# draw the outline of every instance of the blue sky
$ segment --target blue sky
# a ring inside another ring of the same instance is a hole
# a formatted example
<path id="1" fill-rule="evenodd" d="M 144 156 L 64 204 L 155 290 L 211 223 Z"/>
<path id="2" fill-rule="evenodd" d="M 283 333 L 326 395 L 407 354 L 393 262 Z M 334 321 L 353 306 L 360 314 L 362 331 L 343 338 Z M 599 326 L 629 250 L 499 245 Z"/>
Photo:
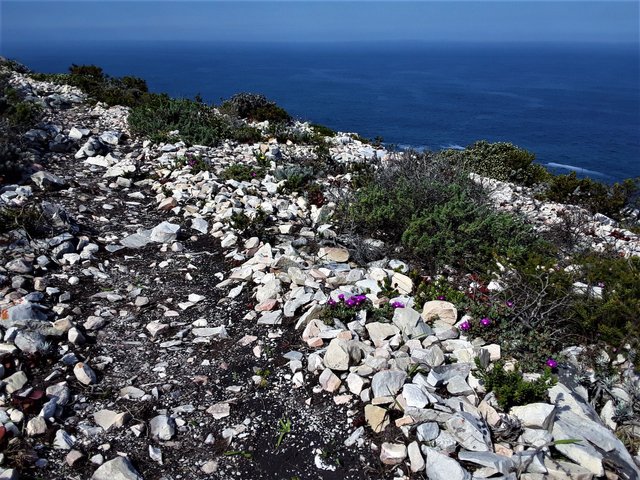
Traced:
<path id="1" fill-rule="evenodd" d="M 638 0 L 589 2 L 579 1 L 428 1 L 414 2 L 322 1 L 232 1 L 83 1 L 67 2 L 55 1 L 1 0 L 0 5 L 1 44 L 53 42 L 81 42 L 115 40 L 164 40 L 314 42 L 339 41 L 400 41 L 407 40 L 430 41 L 508 42 L 515 41 L 586 42 L 609 43 L 616 42 L 639 43 L 639 4 Z"/>

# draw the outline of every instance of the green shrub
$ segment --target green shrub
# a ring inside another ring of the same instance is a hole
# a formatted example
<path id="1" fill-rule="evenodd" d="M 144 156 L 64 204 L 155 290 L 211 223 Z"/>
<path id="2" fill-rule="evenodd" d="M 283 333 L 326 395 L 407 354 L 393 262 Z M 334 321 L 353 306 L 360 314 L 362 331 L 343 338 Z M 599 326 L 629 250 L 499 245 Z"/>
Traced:
<path id="1" fill-rule="evenodd" d="M 133 133 L 148 137 L 157 142 L 170 141 L 169 132 L 178 130 L 180 138 L 189 144 L 216 146 L 224 139 L 229 139 L 241 142 L 246 141 L 253 143 L 261 138 L 260 132 L 242 123 L 236 123 L 216 113 L 210 106 L 187 99 L 174 99 L 165 95 L 149 94 L 146 102 L 133 108 L 128 118 L 129 124 Z"/>
<path id="2" fill-rule="evenodd" d="M 262 177 L 265 173 L 260 168 L 243 164 L 237 163 L 228 167 L 222 172 L 221 177 L 225 180 L 247 181 L 249 182 L 254 179 Z"/>
<path id="3" fill-rule="evenodd" d="M 638 194 L 638 180 L 627 179 L 621 183 L 616 183 L 610 186 L 588 178 L 578 178 L 574 171 L 569 174 L 553 176 L 548 182 L 547 187 L 539 198 L 556 202 L 579 205 L 584 207 L 592 213 L 601 213 L 615 219 L 621 219 L 621 210 L 632 205 Z"/>
<path id="4" fill-rule="evenodd" d="M 501 142 L 491 143 L 483 140 L 470 145 L 464 151 L 448 150 L 444 154 L 455 163 L 460 164 L 480 175 L 496 179 L 530 186 L 547 180 L 550 176 L 549 172 L 542 166 L 534 163 L 535 155 L 510 143 Z"/>
<path id="5" fill-rule="evenodd" d="M 507 258 L 513 263 L 521 263 L 530 249 L 536 248 L 537 239 L 531 227 L 512 215 L 494 211 L 488 206 L 475 204 L 464 196 L 457 196 L 444 203 L 415 214 L 402 235 L 402 243 L 415 255 L 422 258 L 435 272 L 445 265 L 464 267 L 470 271 L 486 271 L 495 265 L 495 260 Z"/>
<path id="6" fill-rule="evenodd" d="M 636 350 L 640 349 L 640 257 L 623 258 L 606 256 L 601 254 L 589 254 L 579 259 L 578 263 L 582 266 L 577 278 L 590 286 L 600 286 L 602 290 L 602 297 L 592 294 L 576 296 L 572 308 L 577 321 L 576 328 L 590 341 L 600 340 L 618 348 L 628 343 Z"/>
<path id="7" fill-rule="evenodd" d="M 545 368 L 544 372 L 537 380 L 529 382 L 524 379 L 521 373 L 517 370 L 508 372 L 504 368 L 504 362 L 500 361 L 496 362 L 491 369 L 483 368 L 476 358 L 476 365 L 478 366 L 477 375 L 484 383 L 487 392 L 494 392 L 497 402 L 504 411 L 508 411 L 512 406 L 525 405 L 531 403 L 542 402 L 548 399 L 548 389 L 556 384 L 557 380 L 553 376 L 549 368 Z"/>
<path id="8" fill-rule="evenodd" d="M 258 122 L 267 121 L 275 123 L 289 123 L 291 119 L 290 115 L 283 109 L 262 95 L 247 93 L 239 93 L 224 101 L 220 107 L 220 111 L 225 114 L 240 118 Z"/>
<path id="9" fill-rule="evenodd" d="M 274 238 L 271 233 L 271 229 L 273 222 L 269 215 L 258 207 L 254 216 L 252 217 L 244 213 L 234 213 L 229 220 L 231 227 L 237 231 L 246 238 L 257 237 L 266 242 L 273 242 Z"/>
<path id="10" fill-rule="evenodd" d="M 465 292 L 458 290 L 449 282 L 441 278 L 433 281 L 423 281 L 418 284 L 414 298 L 414 304 L 416 309 L 421 310 L 424 304 L 429 301 L 438 300 L 442 300 L 450 302 L 455 305 L 460 312 L 467 307 L 470 301 Z"/>
<path id="11" fill-rule="evenodd" d="M 323 125 L 317 124 L 311 124 L 311 128 L 314 132 L 315 133 L 322 136 L 333 137 L 336 135 L 336 132 L 330 128 Z"/>

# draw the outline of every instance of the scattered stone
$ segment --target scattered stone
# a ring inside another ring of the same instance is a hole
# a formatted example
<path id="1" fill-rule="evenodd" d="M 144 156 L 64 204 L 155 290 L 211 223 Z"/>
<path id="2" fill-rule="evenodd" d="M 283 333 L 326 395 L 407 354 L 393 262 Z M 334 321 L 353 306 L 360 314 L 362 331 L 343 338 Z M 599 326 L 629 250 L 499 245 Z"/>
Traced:
<path id="1" fill-rule="evenodd" d="M 380 459 L 384 464 L 389 465 L 396 465 L 402 463 L 407 456 L 407 448 L 404 444 L 390 443 L 386 442 L 381 445 Z"/>
<path id="2" fill-rule="evenodd" d="M 119 456 L 101 465 L 94 473 L 91 478 L 91 480 L 143 480 L 143 478 L 136 470 L 127 458 Z"/>
<path id="3" fill-rule="evenodd" d="M 175 421 L 170 417 L 166 415 L 159 415 L 151 419 L 150 424 L 150 432 L 152 437 L 158 440 L 170 440 L 175 434 Z"/>
<path id="4" fill-rule="evenodd" d="M 73 370 L 74 374 L 79 382 L 85 385 L 89 385 L 97 383 L 97 377 L 94 371 L 85 363 L 80 362 L 75 365 Z"/>

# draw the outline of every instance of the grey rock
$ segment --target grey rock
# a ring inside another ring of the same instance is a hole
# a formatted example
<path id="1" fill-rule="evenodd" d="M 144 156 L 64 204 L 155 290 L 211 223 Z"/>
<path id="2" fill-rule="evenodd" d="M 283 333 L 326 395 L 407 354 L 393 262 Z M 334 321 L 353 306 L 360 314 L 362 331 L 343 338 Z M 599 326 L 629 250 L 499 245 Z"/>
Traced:
<path id="1" fill-rule="evenodd" d="M 37 416 L 27 421 L 26 432 L 27 436 L 32 437 L 42 435 L 47 432 L 47 425 L 45 419 L 41 416 Z"/>
<path id="2" fill-rule="evenodd" d="M 435 344 L 430 346 L 425 349 L 420 348 L 416 348 L 412 349 L 411 354 L 411 358 L 415 361 L 422 364 L 426 365 L 430 367 L 434 367 L 439 366 L 443 364 L 445 360 L 444 354 L 441 349 L 438 345 Z"/>
<path id="3" fill-rule="evenodd" d="M 73 446 L 75 442 L 72 436 L 62 429 L 59 429 L 56 433 L 53 445 L 54 449 L 70 450 Z"/>
<path id="4" fill-rule="evenodd" d="M 80 362 L 75 365 L 73 371 L 75 376 L 82 384 L 87 385 L 93 384 L 97 383 L 97 377 L 95 373 L 90 366 L 85 363 Z"/>
<path id="5" fill-rule="evenodd" d="M 29 274 L 33 272 L 33 266 L 32 262 L 24 259 L 15 259 L 10 261 L 5 264 L 5 268 L 10 272 L 22 274 Z"/>
<path id="6" fill-rule="evenodd" d="M 100 135 L 99 140 L 104 144 L 111 146 L 117 146 L 120 141 L 122 134 L 116 131 L 106 131 Z"/>
<path id="7" fill-rule="evenodd" d="M 150 432 L 153 438 L 160 440 L 170 440 L 175 434 L 175 421 L 170 417 L 166 415 L 159 415 L 151 419 L 150 424 Z"/>
<path id="8" fill-rule="evenodd" d="M 114 459 L 106 462 L 99 467 L 94 473 L 91 478 L 91 480 L 143 480 L 143 478 L 136 470 L 128 459 L 124 457 L 117 457 Z"/>
<path id="9" fill-rule="evenodd" d="M 484 420 L 475 417 L 471 414 L 467 412 L 457 412 L 446 422 L 447 430 L 458 442 L 464 448 L 473 451 L 490 451 L 492 447 L 490 432 Z"/>
<path id="10" fill-rule="evenodd" d="M 461 376 L 464 380 L 468 377 L 471 367 L 469 364 L 464 363 L 462 364 L 457 364 L 443 365 L 432 368 L 427 377 L 428 384 L 432 386 L 437 387 L 447 384 L 449 380 L 456 376 Z"/>
<path id="11" fill-rule="evenodd" d="M 380 453 L 380 458 L 381 462 L 387 465 L 396 465 L 402 463 L 407 456 L 407 450 L 406 446 L 402 443 L 399 444 L 395 443 L 384 442 L 381 446 Z"/>
<path id="12" fill-rule="evenodd" d="M 171 242 L 176 240 L 177 236 L 180 231 L 180 225 L 170 223 L 165 221 L 161 223 L 152 229 L 149 237 L 152 241 L 160 243 L 166 243 Z"/>
<path id="13" fill-rule="evenodd" d="M 426 471 L 427 477 L 431 480 L 471 480 L 472 477 L 470 473 L 463 468 L 456 460 L 447 456 L 432 448 L 425 448 L 426 452 Z"/>
<path id="14" fill-rule="evenodd" d="M 396 308 L 391 322 L 398 327 L 403 334 L 408 338 L 420 337 L 430 335 L 432 332 L 431 328 L 425 323 L 420 314 L 420 313 L 411 308 L 406 307 L 404 308 Z"/>
<path id="15" fill-rule="evenodd" d="M 23 303 L 10 307 L 4 311 L 0 321 L 0 326 L 6 329 L 13 327 L 33 327 L 42 326 L 41 323 L 47 320 L 47 316 L 40 305 L 28 302 L 23 302 Z"/>
<path id="16" fill-rule="evenodd" d="M 48 346 L 43 335 L 37 332 L 31 331 L 19 331 L 16 336 L 14 342 L 17 348 L 24 352 L 29 353 L 45 352 L 48 348 Z"/>
<path id="17" fill-rule="evenodd" d="M 18 371 L 3 380 L 5 387 L 6 392 L 10 394 L 15 392 L 21 389 L 25 386 L 28 381 L 26 374 L 22 371 Z"/>
<path id="18" fill-rule="evenodd" d="M 506 474 L 510 473 L 511 471 L 515 469 L 515 463 L 508 457 L 496 454 L 492 452 L 478 452 L 463 450 L 461 450 L 458 455 L 459 460 L 465 461 L 492 468 L 501 473 Z"/>
<path id="19" fill-rule="evenodd" d="M 426 422 L 419 425 L 416 430 L 417 436 L 420 441 L 424 442 L 428 442 L 434 440 L 439 436 L 440 432 L 439 428 L 438 423 L 434 422 Z"/>
<path id="20" fill-rule="evenodd" d="M 49 172 L 44 171 L 40 171 L 35 173 L 31 176 L 31 180 L 42 190 L 57 190 L 64 189 L 67 185 L 65 181 L 61 178 Z"/>
<path id="21" fill-rule="evenodd" d="M 510 415 L 517 417 L 524 427 L 545 429 L 549 429 L 553 422 L 555 410 L 556 406 L 544 403 L 533 403 L 527 405 L 519 406 L 515 406 L 509 411 Z"/>
<path id="22" fill-rule="evenodd" d="M 152 242 L 150 235 L 150 231 L 140 233 L 136 233 L 123 238 L 120 242 L 124 247 L 131 248 L 141 248 L 147 245 Z"/>
<path id="23" fill-rule="evenodd" d="M 397 394 L 403 386 L 407 376 L 406 372 L 397 370 L 383 370 L 375 374 L 372 379 L 372 391 L 374 397 L 388 396 Z"/>
<path id="24" fill-rule="evenodd" d="M 419 385 L 407 383 L 403 387 L 402 395 L 404 398 L 407 405 L 411 407 L 423 408 L 430 403 L 429 399 L 425 393 L 424 393 Z"/>

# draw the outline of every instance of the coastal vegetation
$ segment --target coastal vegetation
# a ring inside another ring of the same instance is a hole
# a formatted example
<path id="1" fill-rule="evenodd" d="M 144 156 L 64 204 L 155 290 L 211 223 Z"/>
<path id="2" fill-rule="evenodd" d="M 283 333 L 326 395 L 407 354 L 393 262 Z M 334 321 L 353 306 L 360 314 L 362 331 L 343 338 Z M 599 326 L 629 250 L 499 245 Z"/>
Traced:
<path id="1" fill-rule="evenodd" d="M 224 139 L 248 144 L 274 138 L 281 142 L 314 146 L 313 156 L 293 158 L 272 170 L 267 161 L 255 166 L 239 164 L 226 168 L 221 178 L 247 182 L 271 172 L 280 183 L 279 193 L 299 192 L 312 204 L 323 205 L 330 195 L 318 178 L 330 175 L 349 173 L 348 193 L 330 197 L 338 204 L 334 220 L 362 246 L 367 237 L 384 241 L 383 254 L 403 257 L 413 264 L 419 302 L 444 297 L 455 303 L 461 313 L 476 319 L 468 324 L 469 333 L 501 341 L 506 351 L 532 369 L 571 342 L 600 342 L 612 349 L 638 349 L 639 328 L 636 321 L 640 306 L 639 261 L 621 258 L 612 251 L 592 253 L 567 236 L 568 225 L 560 236 L 538 234 L 524 216 L 495 210 L 484 189 L 470 178 L 470 172 L 529 188 L 537 199 L 582 206 L 590 212 L 603 214 L 634 228 L 626 213 L 637 207 L 638 183 L 632 180 L 610 185 L 574 175 L 554 175 L 535 162 L 534 154 L 509 143 L 476 142 L 465 149 L 436 152 L 397 152 L 393 162 L 343 165 L 333 159 L 327 139 L 336 133 L 327 127 L 312 124 L 309 130 L 296 129 L 290 114 L 262 95 L 242 93 L 229 98 L 217 108 L 197 98 L 193 100 L 149 92 L 145 81 L 135 77 L 112 77 L 94 65 L 72 65 L 67 74 L 31 74 L 32 78 L 70 84 L 83 89 L 93 101 L 130 107 L 129 123 L 131 132 L 157 142 L 181 140 L 188 145 L 218 146 Z M 0 107 L 3 128 L 15 138 L 38 119 L 40 108 L 19 98 L 3 80 Z M 256 218 L 233 218 L 239 229 L 258 233 L 269 219 L 262 213 Z M 12 169 L 14 154 L 3 154 L 3 175 Z M 498 292 L 486 288 L 493 279 L 504 284 Z M 205 162 L 191 158 L 192 168 L 208 169 Z M 588 288 L 577 291 L 575 282 L 583 282 Z M 260 130 L 253 122 L 269 122 Z M 2 143 L 2 148 L 9 153 L 12 146 Z"/>

